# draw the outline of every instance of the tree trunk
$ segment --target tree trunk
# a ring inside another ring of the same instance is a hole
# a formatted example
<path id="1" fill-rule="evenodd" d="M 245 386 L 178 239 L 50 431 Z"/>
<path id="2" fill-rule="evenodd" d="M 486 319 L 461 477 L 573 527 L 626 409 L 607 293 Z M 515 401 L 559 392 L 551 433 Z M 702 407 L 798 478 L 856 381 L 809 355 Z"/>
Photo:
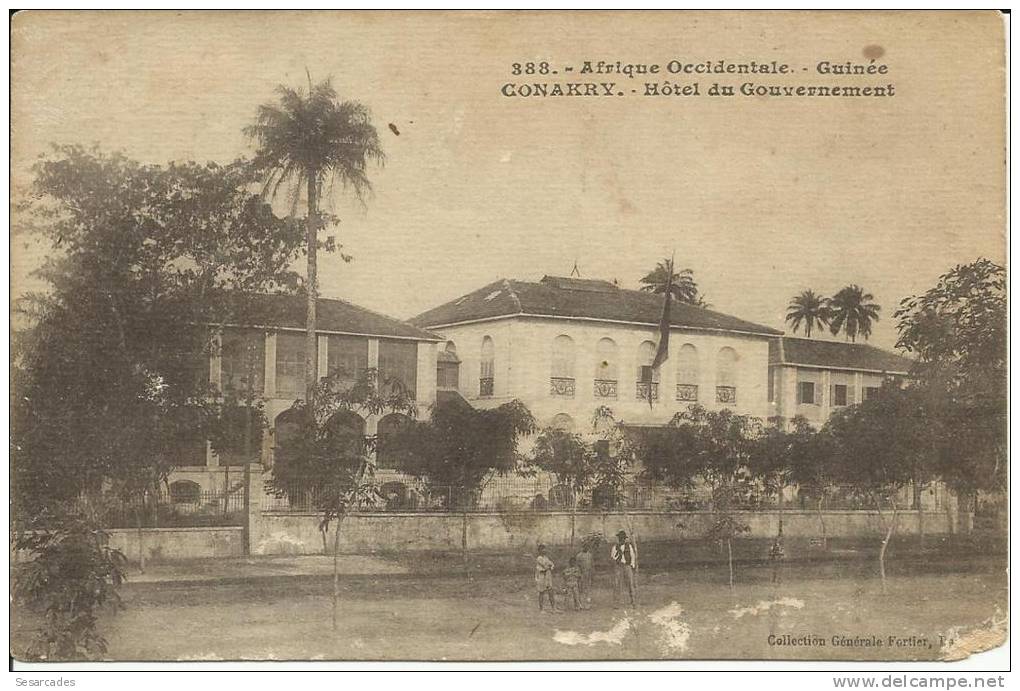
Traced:
<path id="1" fill-rule="evenodd" d="M 463 574 L 468 575 L 467 543 L 468 520 L 468 516 L 466 504 L 465 504 L 462 516 L 462 531 L 461 540 L 462 562 Z"/>
<path id="2" fill-rule="evenodd" d="M 892 507 L 893 513 L 884 537 L 881 543 L 879 555 L 879 562 L 882 592 L 886 593 L 886 581 L 885 558 L 886 552 L 892 536 L 894 532 L 898 515 L 896 506 L 894 502 Z M 881 510 L 880 503 L 877 502 L 878 506 L 879 514 L 881 521 Z"/>
<path id="3" fill-rule="evenodd" d="M 923 551 L 925 547 L 925 535 L 924 518 L 923 495 L 924 487 L 923 485 L 918 488 L 915 497 L 915 507 L 917 511 L 918 521 L 919 545 L 920 549 Z"/>
<path id="4" fill-rule="evenodd" d="M 317 321 L 316 312 L 317 288 L 317 241 L 319 220 L 318 215 L 317 185 L 318 179 L 317 171 L 309 170 L 307 178 L 308 211 L 306 221 L 307 269 L 307 288 L 306 343 L 305 366 L 306 401 L 309 414 L 314 422 L 314 407 L 315 391 L 318 381 L 317 334 L 316 329 Z"/>
<path id="5" fill-rule="evenodd" d="M 338 629 L 338 611 L 340 594 L 339 577 L 339 541 L 342 524 L 347 512 L 347 507 L 343 511 L 339 511 L 337 515 L 333 549 L 333 581 L 332 604 L 332 628 L 334 632 Z M 361 485 L 367 465 L 367 460 L 362 460 L 352 490 L 348 499 L 347 506 L 351 506 L 351 501 L 357 497 L 357 492 Z M 322 536 L 325 542 L 325 531 Z"/>
<path id="6" fill-rule="evenodd" d="M 827 532 L 824 514 L 823 501 L 824 503 L 824 496 L 818 498 L 817 511 L 820 523 L 822 536 L 822 545 L 823 551 L 827 551 Z"/>
<path id="7" fill-rule="evenodd" d="M 333 580 L 332 603 L 332 628 L 334 632 L 338 629 L 338 608 L 340 592 L 338 563 L 339 557 L 339 544 L 340 530 L 342 523 L 343 515 L 337 517 L 337 522 L 335 531 L 333 549 Z"/>
<path id="8" fill-rule="evenodd" d="M 228 514 L 228 510 L 230 487 L 229 461 L 224 467 L 224 482 L 223 499 L 224 501 L 223 512 L 224 517 Z"/>
<path id="9" fill-rule="evenodd" d="M 571 515 L 571 525 L 570 542 L 571 550 L 573 550 L 575 540 L 576 518 L 576 507 L 577 501 L 576 492 L 572 492 Z"/>
<path id="10" fill-rule="evenodd" d="M 143 522 L 144 502 L 136 511 L 136 515 L 138 531 L 139 563 L 140 572 L 145 573 L 145 560 L 144 539 Z"/>
<path id="11" fill-rule="evenodd" d="M 731 589 L 734 587 L 734 570 L 733 566 L 732 543 L 732 539 L 727 539 L 728 564 L 729 568 L 729 585 Z"/>

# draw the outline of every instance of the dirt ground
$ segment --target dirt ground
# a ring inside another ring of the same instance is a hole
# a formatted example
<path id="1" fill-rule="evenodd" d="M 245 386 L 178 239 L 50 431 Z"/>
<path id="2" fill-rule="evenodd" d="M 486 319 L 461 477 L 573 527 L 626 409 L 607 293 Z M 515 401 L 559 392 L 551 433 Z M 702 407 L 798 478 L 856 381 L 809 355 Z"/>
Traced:
<path id="1" fill-rule="evenodd" d="M 332 631 L 329 577 L 286 577 L 234 582 L 128 584 L 123 591 L 126 609 L 102 621 L 111 660 L 343 659 L 488 660 L 609 659 L 929 659 L 957 655 L 975 640 L 985 647 L 1006 635 L 1007 581 L 1004 557 L 976 557 L 946 565 L 920 558 L 892 564 L 885 594 L 870 562 L 786 565 L 779 584 L 773 584 L 768 567 L 740 567 L 732 591 L 720 566 L 640 572 L 638 606 L 613 609 L 610 572 L 598 573 L 592 610 L 539 614 L 533 581 L 527 575 L 421 576 L 394 575 L 350 576 L 343 578 L 340 629 Z M 14 653 L 31 633 L 31 622 L 23 617 L 14 632 Z"/>

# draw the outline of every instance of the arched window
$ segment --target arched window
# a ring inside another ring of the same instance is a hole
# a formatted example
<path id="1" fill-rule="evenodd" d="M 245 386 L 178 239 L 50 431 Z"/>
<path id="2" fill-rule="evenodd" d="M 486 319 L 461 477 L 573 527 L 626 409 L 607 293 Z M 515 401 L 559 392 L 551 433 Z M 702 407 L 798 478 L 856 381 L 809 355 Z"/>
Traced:
<path id="1" fill-rule="evenodd" d="M 327 424 L 327 440 L 329 452 L 336 457 L 344 457 L 350 459 L 363 453 L 365 441 L 365 422 L 362 417 L 351 411 L 342 410 L 332 415 Z"/>
<path id="2" fill-rule="evenodd" d="M 594 394 L 596 398 L 617 398 L 618 370 L 618 349 L 615 341 L 609 338 L 602 338 L 596 343 L 596 362 L 594 378 Z"/>
<path id="3" fill-rule="evenodd" d="M 576 426 L 574 420 L 570 415 L 563 413 L 559 413 L 552 418 L 549 425 L 550 428 L 570 433 L 575 432 Z"/>
<path id="4" fill-rule="evenodd" d="M 380 469 L 398 469 L 400 465 L 399 460 L 399 455 L 395 450 L 392 444 L 393 436 L 399 432 L 400 428 L 410 422 L 410 418 L 400 413 L 391 413 L 380 419 L 377 428 L 376 457 L 376 467 Z"/>
<path id="5" fill-rule="evenodd" d="M 195 482 L 186 480 L 179 480 L 170 484 L 170 498 L 172 503 L 177 504 L 185 503 L 188 504 L 196 504 L 200 503 L 201 489 L 199 484 Z"/>
<path id="6" fill-rule="evenodd" d="M 651 368 L 656 352 L 656 345 L 650 341 L 644 341 L 639 345 L 636 371 L 637 391 L 637 398 L 645 400 L 658 400 L 659 370 Z"/>
<path id="7" fill-rule="evenodd" d="M 552 345 L 550 395 L 564 397 L 573 397 L 575 392 L 575 382 L 574 373 L 575 357 L 573 340 L 569 336 L 561 335 L 555 338 Z"/>
<path id="8" fill-rule="evenodd" d="M 495 356 L 493 338 L 486 336 L 482 339 L 479 378 L 479 397 L 491 397 L 494 393 L 494 364 Z"/>
<path id="9" fill-rule="evenodd" d="M 736 404 L 736 373 L 738 357 L 735 351 L 729 347 L 723 347 L 717 355 L 716 378 L 716 399 L 718 403 L 731 404 Z"/>
<path id="10" fill-rule="evenodd" d="M 683 402 L 696 402 L 698 398 L 699 366 L 697 349 L 692 344 L 683 344 L 679 349 L 676 356 L 676 371 L 677 375 L 676 394 L 676 400 Z"/>
<path id="11" fill-rule="evenodd" d="M 277 416 L 274 422 L 273 443 L 273 454 L 272 463 L 286 463 L 289 457 L 301 452 L 295 447 L 301 432 L 301 413 L 290 408 Z"/>
<path id="12" fill-rule="evenodd" d="M 453 390 L 455 391 L 459 389 L 459 374 L 460 360 L 457 355 L 456 346 L 453 341 L 448 341 L 444 349 L 439 351 L 437 355 L 437 388 L 444 390 Z"/>

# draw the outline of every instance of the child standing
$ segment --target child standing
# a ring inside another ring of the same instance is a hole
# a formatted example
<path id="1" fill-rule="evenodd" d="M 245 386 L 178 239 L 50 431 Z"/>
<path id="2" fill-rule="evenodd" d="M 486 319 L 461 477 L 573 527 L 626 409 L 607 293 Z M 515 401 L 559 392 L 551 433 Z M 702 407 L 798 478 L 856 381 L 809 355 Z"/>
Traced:
<path id="1" fill-rule="evenodd" d="M 580 572 L 580 580 L 579 593 L 582 600 L 583 607 L 590 608 L 592 602 L 591 595 L 591 591 L 593 579 L 593 566 L 592 545 L 590 541 L 586 540 L 582 545 L 581 551 L 576 556 L 576 562 Z"/>
<path id="2" fill-rule="evenodd" d="M 574 611 L 581 609 L 580 593 L 579 593 L 581 578 L 581 571 L 577 564 L 576 556 L 569 559 L 569 566 L 563 571 L 566 587 L 567 596 L 572 603 Z"/>
<path id="3" fill-rule="evenodd" d="M 772 577 L 772 583 L 778 583 L 781 579 L 781 570 L 782 564 L 785 558 L 785 550 L 783 542 L 783 532 L 782 521 L 780 521 L 778 533 L 771 546 L 769 552 L 769 557 L 771 565 Z"/>
<path id="4" fill-rule="evenodd" d="M 548 596 L 551 612 L 555 612 L 555 604 L 553 586 L 553 576 L 554 564 L 546 555 L 546 550 L 545 545 L 539 545 L 537 551 L 535 580 L 538 592 L 539 604 L 539 610 L 542 611 L 543 607 L 544 596 Z"/>

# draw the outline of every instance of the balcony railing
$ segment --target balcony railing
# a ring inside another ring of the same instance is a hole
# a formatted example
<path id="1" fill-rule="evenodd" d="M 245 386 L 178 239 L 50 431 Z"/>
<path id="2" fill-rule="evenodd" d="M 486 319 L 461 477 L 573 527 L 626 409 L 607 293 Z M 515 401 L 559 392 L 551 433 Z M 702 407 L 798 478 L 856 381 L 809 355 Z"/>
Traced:
<path id="1" fill-rule="evenodd" d="M 736 387 L 730 386 L 716 386 L 716 400 L 718 403 L 731 404 L 736 404 Z"/>
<path id="2" fill-rule="evenodd" d="M 550 395 L 560 397 L 573 398 L 575 394 L 575 379 L 564 377 L 550 377 Z"/>
<path id="3" fill-rule="evenodd" d="M 698 399 L 698 385 L 682 384 L 676 384 L 676 400 L 680 402 L 696 402 Z"/>
<path id="4" fill-rule="evenodd" d="M 479 397 L 490 397 L 494 395 L 494 378 L 488 377 L 488 378 L 479 378 Z"/>
<path id="5" fill-rule="evenodd" d="M 658 382 L 636 382 L 636 395 L 639 400 L 648 400 L 657 401 L 659 397 L 658 386 Z"/>
<path id="6" fill-rule="evenodd" d="M 593 393 L 596 398 L 603 398 L 616 399 L 618 394 L 618 384 L 617 380 L 595 379 L 593 386 Z"/>

